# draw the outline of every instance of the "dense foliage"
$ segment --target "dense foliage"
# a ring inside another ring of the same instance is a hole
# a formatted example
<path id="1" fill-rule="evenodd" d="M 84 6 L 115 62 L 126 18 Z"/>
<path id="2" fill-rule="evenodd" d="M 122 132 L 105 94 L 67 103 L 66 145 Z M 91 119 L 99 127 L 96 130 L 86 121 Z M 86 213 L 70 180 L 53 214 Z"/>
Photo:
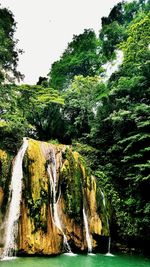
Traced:
<path id="1" fill-rule="evenodd" d="M 16 24 L 12 13 L 6 9 L 4 8 L 5 9 L 0 9 L 0 83 L 4 81 L 12 81 L 15 77 L 19 79 L 23 76 L 17 71 L 18 53 L 22 52 L 21 50 L 17 50 L 16 47 L 17 40 L 14 40 L 14 33 L 16 29 Z"/>
<path id="2" fill-rule="evenodd" d="M 149 114 L 150 108 L 149 104 L 150 94 L 149 84 L 150 58 L 150 51 L 149 47 L 150 39 L 150 14 L 147 15 L 143 14 L 136 17 L 127 30 L 128 36 L 127 40 L 119 46 L 124 50 L 124 61 L 118 72 L 111 79 L 108 84 L 110 91 L 107 97 L 107 101 L 103 100 L 103 108 L 98 109 L 97 117 L 95 121 L 94 134 L 95 140 L 91 142 L 101 151 L 102 156 L 100 160 L 105 172 L 119 194 L 120 204 L 116 206 L 119 227 L 122 229 L 121 234 L 124 238 L 129 240 L 129 238 L 141 241 L 142 238 L 150 240 L 149 230 L 150 210 L 150 196 L 149 198 L 150 183 L 149 168 L 150 170 L 149 153 L 150 129 Z"/>
<path id="3" fill-rule="evenodd" d="M 24 135 L 43 140 L 57 139 L 63 143 L 69 143 L 85 157 L 97 179 L 98 185 L 103 186 L 112 206 L 112 219 L 110 223 L 111 235 L 115 238 L 133 246 L 143 247 L 150 243 L 150 197 L 149 193 L 150 187 L 150 95 L 150 1 L 140 0 L 128 3 L 122 2 L 116 5 L 111 11 L 108 17 L 102 18 L 102 28 L 97 39 L 93 30 L 85 30 L 83 34 L 75 36 L 59 60 L 53 64 L 48 75 L 49 79 L 41 77 L 37 85 L 33 86 L 25 85 L 20 86 L 12 85 L 0 85 L 0 138 L 2 147 L 14 152 L 21 141 Z M 123 60 L 119 68 L 106 81 L 104 63 L 110 63 L 117 56 L 116 50 L 123 51 Z M 3 56 L 0 62 L 3 72 L 14 62 L 14 46 L 8 47 L 9 57 L 4 56 L 4 52 L 0 52 Z M 12 42 L 14 20 L 7 29 Z M 0 21 L 5 20 L 0 12 Z M 0 44 L 1 48 L 3 43 L 1 38 Z M 2 24 L 0 31 L 4 31 Z M 6 42 L 7 43 L 7 37 L 5 33 Z"/>
<path id="4" fill-rule="evenodd" d="M 93 30 L 85 30 L 84 33 L 77 36 L 75 35 L 73 38 L 72 42 L 68 44 L 68 46 L 59 60 L 53 63 L 51 70 L 49 74 L 50 78 L 50 86 L 51 86 L 56 89 L 61 90 L 66 89 L 74 77 L 76 75 L 91 76 L 96 75 L 99 69 L 100 63 L 100 57 L 98 47 L 98 41 L 95 34 Z"/>

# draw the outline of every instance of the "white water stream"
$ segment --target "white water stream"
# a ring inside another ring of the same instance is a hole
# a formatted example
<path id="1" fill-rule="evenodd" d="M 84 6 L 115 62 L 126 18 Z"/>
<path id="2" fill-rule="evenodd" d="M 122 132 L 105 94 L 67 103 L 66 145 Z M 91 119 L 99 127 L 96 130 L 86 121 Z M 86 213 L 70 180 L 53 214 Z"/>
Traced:
<path id="1" fill-rule="evenodd" d="M 84 223 L 86 234 L 86 238 L 88 249 L 88 253 L 91 253 L 92 251 L 92 245 L 90 236 L 88 222 L 87 218 L 84 207 L 83 210 L 83 217 Z"/>
<path id="2" fill-rule="evenodd" d="M 111 242 L 111 238 L 109 235 L 108 244 L 108 253 L 107 251 L 106 256 L 114 256 L 114 255 L 110 253 Z M 106 209 L 106 203 L 105 196 L 102 190 L 101 191 L 101 192 L 103 203 L 104 208 Z M 106 219 L 108 228 L 109 230 L 109 222 L 108 217 L 106 212 Z"/>
<path id="3" fill-rule="evenodd" d="M 47 169 L 50 180 L 50 185 L 52 190 L 51 195 L 52 193 L 52 204 L 51 209 L 53 213 L 53 216 L 54 222 L 58 229 L 62 232 L 64 241 L 64 246 L 67 252 L 72 253 L 71 248 L 67 240 L 67 238 L 62 228 L 61 223 L 58 212 L 58 205 L 59 197 L 58 200 L 56 199 L 57 189 L 57 173 L 56 158 L 54 149 L 51 150 L 51 154 L 50 163 L 48 165 Z"/>
<path id="4" fill-rule="evenodd" d="M 6 228 L 6 236 L 5 240 L 4 251 L 2 256 L 3 258 L 12 257 L 15 253 L 17 249 L 18 226 L 18 222 L 20 214 L 20 206 L 22 191 L 22 180 L 23 176 L 22 163 L 24 155 L 28 146 L 28 142 L 26 138 L 23 138 L 23 143 L 14 161 L 12 173 L 12 175 L 10 187 L 10 201 L 9 210 Z"/>
<path id="5" fill-rule="evenodd" d="M 106 205 L 106 201 L 105 196 L 102 190 L 101 191 L 100 189 L 103 202 L 103 205 L 105 209 L 106 220 L 107 222 L 108 230 L 109 228 L 109 222 L 107 214 Z"/>
<path id="6" fill-rule="evenodd" d="M 106 203 L 105 196 L 102 190 L 100 190 L 101 192 L 103 203 L 103 205 L 106 209 Z"/>
<path id="7" fill-rule="evenodd" d="M 111 254 L 110 249 L 111 251 L 111 237 L 109 237 L 108 244 L 108 253 L 107 251 L 106 256 L 113 256 L 115 255 Z"/>

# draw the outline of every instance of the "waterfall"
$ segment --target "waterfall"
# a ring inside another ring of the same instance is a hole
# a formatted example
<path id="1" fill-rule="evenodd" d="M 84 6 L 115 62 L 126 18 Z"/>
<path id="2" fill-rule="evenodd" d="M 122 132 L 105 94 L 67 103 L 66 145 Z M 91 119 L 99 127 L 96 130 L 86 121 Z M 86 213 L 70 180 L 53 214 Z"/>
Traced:
<path id="1" fill-rule="evenodd" d="M 103 204 L 105 211 L 105 215 L 108 228 L 109 230 L 109 222 L 107 212 L 106 205 L 106 201 L 105 196 L 102 190 L 100 190 L 102 198 Z"/>
<path id="2" fill-rule="evenodd" d="M 20 206 L 22 191 L 22 180 L 23 176 L 22 163 L 24 155 L 28 146 L 28 142 L 26 138 L 23 138 L 23 143 L 15 159 L 13 166 L 11 182 L 10 187 L 10 202 L 8 215 L 8 219 L 6 227 L 6 236 L 4 250 L 3 254 L 3 258 L 13 256 L 17 249 L 17 239 L 16 241 L 18 234 L 18 223 L 20 212 Z"/>
<path id="3" fill-rule="evenodd" d="M 109 237 L 108 242 L 108 253 L 107 251 L 106 256 L 114 256 L 114 255 L 110 253 L 111 243 L 111 237 Z"/>
<path id="4" fill-rule="evenodd" d="M 102 190 L 100 190 L 101 192 L 103 203 L 103 205 L 106 209 L 106 202 L 104 194 Z"/>
<path id="5" fill-rule="evenodd" d="M 114 256 L 114 255 L 110 253 L 111 239 L 110 235 L 109 237 L 108 242 L 108 252 L 105 254 L 108 256 Z M 106 211 L 106 203 L 105 196 L 102 190 L 101 191 L 102 198 L 103 202 L 103 205 Z M 107 212 L 105 212 L 106 216 L 106 219 L 108 228 L 109 230 L 109 222 L 107 214 Z"/>
<path id="6" fill-rule="evenodd" d="M 91 253 L 92 251 L 92 246 L 89 230 L 87 217 L 85 211 L 84 207 L 83 209 L 83 217 L 84 223 L 86 234 L 86 238 L 88 249 L 88 253 Z"/>
<path id="7" fill-rule="evenodd" d="M 109 237 L 108 244 L 108 253 L 110 253 L 111 240 L 111 237 Z"/>
<path id="8" fill-rule="evenodd" d="M 50 180 L 50 185 L 52 190 L 51 194 L 52 198 L 52 204 L 51 209 L 53 213 L 53 216 L 54 222 L 56 226 L 62 233 L 63 234 L 64 246 L 67 251 L 67 252 L 72 253 L 70 245 L 68 243 L 67 238 L 62 228 L 60 219 L 58 213 L 58 203 L 60 196 L 60 194 L 58 199 L 58 201 L 56 197 L 57 191 L 57 173 L 56 158 L 54 149 L 51 150 L 51 154 L 50 163 L 48 165 L 47 169 Z"/>

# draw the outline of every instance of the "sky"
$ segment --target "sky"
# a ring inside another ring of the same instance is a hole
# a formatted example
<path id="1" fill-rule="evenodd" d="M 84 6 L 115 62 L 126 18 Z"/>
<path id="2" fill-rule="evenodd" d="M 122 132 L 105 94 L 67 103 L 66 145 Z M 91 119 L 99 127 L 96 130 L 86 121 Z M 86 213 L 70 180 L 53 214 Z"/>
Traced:
<path id="1" fill-rule="evenodd" d="M 64 50 L 67 48 L 67 44 L 71 41 L 74 34 L 77 35 L 83 33 L 84 29 L 92 28 L 98 35 L 101 25 L 101 18 L 108 15 L 113 6 L 119 2 L 119 0 L 0 0 L 2 7 L 7 7 L 13 12 L 17 26 L 15 36 L 19 41 L 17 45 L 18 49 L 23 49 L 24 53 L 19 56 L 18 70 L 26 76 L 23 83 L 30 84 L 36 84 L 39 78 L 39 76 L 46 77 L 50 69 L 52 63 L 59 59 Z"/>

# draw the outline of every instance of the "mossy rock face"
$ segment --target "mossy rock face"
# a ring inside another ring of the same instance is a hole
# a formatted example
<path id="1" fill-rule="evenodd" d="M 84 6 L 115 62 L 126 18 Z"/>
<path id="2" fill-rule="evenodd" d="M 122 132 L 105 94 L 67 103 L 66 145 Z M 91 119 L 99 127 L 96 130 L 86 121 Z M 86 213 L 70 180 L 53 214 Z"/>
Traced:
<path id="1" fill-rule="evenodd" d="M 0 186 L 4 188 L 5 182 L 7 178 L 8 174 L 8 155 L 6 151 L 0 149 Z"/>
<path id="2" fill-rule="evenodd" d="M 23 166 L 23 194 L 22 196 L 23 200 L 21 206 L 21 214 L 19 230 L 19 250 L 25 254 L 29 254 L 34 255 L 34 254 L 41 255 L 43 254 L 48 255 L 55 255 L 61 253 L 63 249 L 63 236 L 59 229 L 55 226 L 52 215 L 51 202 L 51 188 L 47 168 L 51 152 L 54 148 L 54 146 L 50 144 L 43 142 L 33 140 L 29 138 L 28 143 L 28 147 L 26 153 L 24 157 Z"/>
<path id="3" fill-rule="evenodd" d="M 82 156 L 78 153 L 73 151 L 68 147 L 63 154 L 63 163 L 60 174 L 62 192 L 65 202 L 65 213 L 74 220 L 78 223 L 84 227 L 83 218 L 83 206 L 86 211 L 89 222 L 89 227 L 94 236 L 95 235 L 109 236 L 109 206 L 106 198 L 102 192 L 101 188 L 99 188 L 95 177 L 91 175 L 91 170 L 86 165 L 86 163 Z"/>
<path id="4" fill-rule="evenodd" d="M 25 155 L 23 164 L 24 178 L 24 183 L 23 196 L 25 200 L 26 204 L 28 208 L 28 215 L 33 219 L 34 225 L 34 231 L 36 231 L 41 228 L 42 230 L 46 231 L 47 225 L 47 216 L 48 192 L 49 185 L 48 179 L 48 175 L 46 169 L 46 160 L 42 152 L 41 147 L 41 143 L 30 139 L 29 144 L 28 149 Z"/>
<path id="5" fill-rule="evenodd" d="M 1 207 L 3 202 L 4 194 L 2 187 L 0 187 L 0 209 Z"/>
<path id="6" fill-rule="evenodd" d="M 58 240 L 58 236 L 63 235 L 59 228 L 53 232 L 53 227 L 57 227 L 54 215 L 54 190 L 53 186 L 55 186 L 55 200 L 57 204 L 58 215 L 62 226 L 62 230 L 72 246 L 79 250 L 83 251 L 87 249 L 85 226 L 83 215 L 83 209 L 84 209 L 87 217 L 93 248 L 98 248 L 98 236 L 109 236 L 109 231 L 106 210 L 104 206 L 101 192 L 97 186 L 96 182 L 96 178 L 92 176 L 90 168 L 86 164 L 84 158 L 78 153 L 68 146 L 52 144 L 43 142 L 35 141 L 30 139 L 28 148 L 24 158 L 23 168 L 24 172 L 24 183 L 23 196 L 27 210 L 27 214 L 31 223 L 31 229 L 32 239 L 40 233 L 47 234 L 49 225 L 51 229 L 51 238 Z M 62 249 L 63 244 L 61 241 L 60 250 Z M 48 173 L 48 166 L 50 169 L 50 173 Z M 53 184 L 55 179 L 55 185 Z"/>
<path id="7" fill-rule="evenodd" d="M 5 151 L 0 149 L 0 189 L 1 187 L 0 198 L 1 198 L 0 200 L 1 212 L 4 213 L 5 213 L 8 199 L 9 195 L 9 188 L 11 173 L 12 158 L 14 157 Z"/>
<path id="8" fill-rule="evenodd" d="M 85 219 L 83 212 L 86 216 L 93 250 L 99 251 L 99 236 L 108 236 L 109 232 L 106 214 L 106 210 L 103 204 L 103 200 L 101 192 L 96 182 L 96 178 L 92 174 L 83 157 L 69 146 L 52 144 L 28 139 L 28 147 L 25 153 L 23 161 L 23 177 L 22 198 L 20 207 L 19 234 L 19 253 L 35 255 L 35 254 L 54 255 L 64 252 L 64 235 L 73 249 L 77 252 L 87 251 Z M 2 165 L 1 169 L 3 173 L 2 177 L 9 176 L 9 182 L 11 175 L 9 175 L 10 166 L 8 169 L 10 159 L 7 153 L 0 151 Z M 3 199 L 4 193 L 3 188 L 0 184 L 0 205 Z M 8 193 L 9 191 L 7 186 Z"/>
<path id="9" fill-rule="evenodd" d="M 70 149 L 66 149 L 65 153 L 63 155 L 63 165 L 61 169 L 60 175 L 62 192 L 65 202 L 65 211 L 71 218 L 75 218 L 79 223 L 81 219 L 82 221 L 83 198 L 82 188 L 83 186 L 83 174 L 79 159 L 79 155 L 75 153 L 73 153 Z"/>
<path id="10" fill-rule="evenodd" d="M 91 190 L 92 188 L 92 182 L 90 170 L 87 167 L 85 162 L 79 153 L 75 152 L 74 152 L 69 148 L 67 148 L 63 154 L 63 163 L 60 174 L 62 193 L 64 197 L 65 201 L 65 208 L 67 214 L 78 222 L 83 221 L 83 205 L 85 208 L 88 204 L 88 201 L 87 196 L 85 192 L 87 190 Z"/>
<path id="11" fill-rule="evenodd" d="M 97 185 L 96 196 L 97 209 L 98 215 L 99 213 L 101 218 L 102 224 L 102 235 L 105 236 L 109 236 L 110 234 L 109 224 L 110 218 L 110 206 L 104 191 L 98 186 Z"/>

